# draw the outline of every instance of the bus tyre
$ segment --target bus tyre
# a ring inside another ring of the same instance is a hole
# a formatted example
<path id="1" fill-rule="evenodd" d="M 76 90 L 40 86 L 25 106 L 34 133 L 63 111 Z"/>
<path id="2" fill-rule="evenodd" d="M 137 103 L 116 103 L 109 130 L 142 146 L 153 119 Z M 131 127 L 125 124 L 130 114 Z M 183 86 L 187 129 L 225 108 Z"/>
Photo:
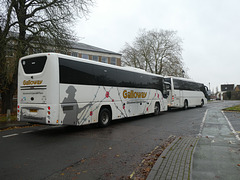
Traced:
<path id="1" fill-rule="evenodd" d="M 203 107 L 204 103 L 204 100 L 202 98 L 200 107 Z"/>
<path id="2" fill-rule="evenodd" d="M 186 99 L 184 102 L 184 107 L 183 108 L 184 110 L 188 109 L 188 101 Z"/>
<path id="3" fill-rule="evenodd" d="M 102 108 L 100 111 L 98 121 L 98 125 L 101 127 L 105 127 L 109 125 L 111 121 L 111 111 L 110 113 L 109 109 L 105 108 Z"/>
<path id="4" fill-rule="evenodd" d="M 160 113 L 160 107 L 159 103 L 155 103 L 154 110 L 154 115 L 159 115 Z"/>

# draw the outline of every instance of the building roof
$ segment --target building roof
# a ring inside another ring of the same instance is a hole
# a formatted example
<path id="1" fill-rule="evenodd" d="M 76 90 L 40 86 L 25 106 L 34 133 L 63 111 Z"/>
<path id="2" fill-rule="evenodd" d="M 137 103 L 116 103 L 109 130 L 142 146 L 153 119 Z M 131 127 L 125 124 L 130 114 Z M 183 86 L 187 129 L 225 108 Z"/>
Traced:
<path id="1" fill-rule="evenodd" d="M 111 51 L 100 48 L 86 44 L 77 42 L 71 42 L 71 44 L 70 44 L 73 49 L 83 50 L 95 52 L 105 53 L 110 54 L 117 55 L 121 56 L 121 54 Z"/>
<path id="2" fill-rule="evenodd" d="M 238 89 L 240 89 L 240 85 L 236 85 L 235 90 Z"/>
<path id="3" fill-rule="evenodd" d="M 122 54 L 111 51 L 100 48 L 86 44 L 83 43 L 70 41 L 70 45 L 72 49 L 75 49 L 88 51 L 97 52 L 110 54 L 115 55 L 117 55 L 122 56 L 120 55 Z M 15 32 L 11 32 L 10 31 L 9 36 L 17 37 L 18 35 L 19 34 Z M 29 36 L 28 33 L 27 36 Z"/>

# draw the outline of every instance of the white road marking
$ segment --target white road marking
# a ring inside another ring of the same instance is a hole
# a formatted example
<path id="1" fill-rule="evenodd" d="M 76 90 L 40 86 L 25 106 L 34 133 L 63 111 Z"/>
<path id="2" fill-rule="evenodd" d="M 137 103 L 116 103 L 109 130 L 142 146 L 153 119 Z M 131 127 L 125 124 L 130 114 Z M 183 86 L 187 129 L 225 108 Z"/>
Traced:
<path id="1" fill-rule="evenodd" d="M 231 130 L 234 135 L 235 135 L 236 139 L 240 141 L 240 138 L 238 134 L 234 129 L 232 125 L 228 119 L 223 111 L 221 111 L 228 123 Z"/>
<path id="2" fill-rule="evenodd" d="M 26 134 L 29 133 L 33 132 L 35 131 L 32 130 L 23 132 L 21 133 Z"/>
<path id="3" fill-rule="evenodd" d="M 198 136 L 202 136 L 202 132 L 204 124 L 206 119 L 206 114 L 207 116 L 208 108 L 205 112 L 202 122 L 200 126 L 200 130 Z"/>
<path id="4" fill-rule="evenodd" d="M 2 136 L 4 138 L 15 136 L 20 135 L 16 133 L 17 134 L 13 134 Z"/>

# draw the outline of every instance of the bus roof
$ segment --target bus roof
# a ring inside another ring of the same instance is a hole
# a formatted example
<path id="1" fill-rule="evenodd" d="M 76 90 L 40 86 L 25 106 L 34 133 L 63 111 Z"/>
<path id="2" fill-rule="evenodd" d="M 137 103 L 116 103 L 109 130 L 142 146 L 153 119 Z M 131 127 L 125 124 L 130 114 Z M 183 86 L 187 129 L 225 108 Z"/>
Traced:
<path id="1" fill-rule="evenodd" d="M 156 76 L 164 78 L 163 77 L 162 75 L 154 74 L 138 68 L 126 66 L 127 67 L 118 66 L 110 64 L 108 64 L 91 60 L 81 58 L 67 55 L 62 54 L 58 53 L 51 52 L 47 52 L 45 53 L 40 53 L 28 55 L 21 58 L 22 59 L 26 59 L 35 57 L 40 56 L 49 55 L 53 55 L 58 57 L 65 58 L 70 60 L 79 61 L 90 64 L 95 64 L 101 66 L 117 69 L 131 72 L 135 72 L 143 74 Z"/>
<path id="2" fill-rule="evenodd" d="M 194 80 L 181 77 L 167 76 L 163 77 L 166 78 L 171 78 L 184 81 L 192 82 L 199 83 L 195 81 Z M 204 83 L 200 83 L 200 85 L 201 84 L 202 84 Z"/>

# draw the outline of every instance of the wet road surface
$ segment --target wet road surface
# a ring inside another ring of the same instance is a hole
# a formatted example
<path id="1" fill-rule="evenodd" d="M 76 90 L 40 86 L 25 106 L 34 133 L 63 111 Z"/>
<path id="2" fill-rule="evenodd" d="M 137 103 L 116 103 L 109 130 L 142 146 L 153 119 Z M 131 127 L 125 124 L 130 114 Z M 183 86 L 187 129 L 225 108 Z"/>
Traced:
<path id="1" fill-rule="evenodd" d="M 0 176 L 4 179 L 127 179 L 130 174 L 136 169 L 146 154 L 150 152 L 157 146 L 165 141 L 170 135 L 179 136 L 198 136 L 204 115 L 207 109 L 212 108 L 224 108 L 240 103 L 235 101 L 222 102 L 210 103 L 202 108 L 192 108 L 185 111 L 181 110 L 174 110 L 169 112 L 165 112 L 158 116 L 144 116 L 114 121 L 108 128 L 99 128 L 94 126 L 72 127 L 65 127 L 41 126 L 4 131 L 0 132 Z M 238 120 L 240 116 L 237 114 L 225 113 L 231 123 L 236 127 L 236 131 L 240 131 Z"/>

